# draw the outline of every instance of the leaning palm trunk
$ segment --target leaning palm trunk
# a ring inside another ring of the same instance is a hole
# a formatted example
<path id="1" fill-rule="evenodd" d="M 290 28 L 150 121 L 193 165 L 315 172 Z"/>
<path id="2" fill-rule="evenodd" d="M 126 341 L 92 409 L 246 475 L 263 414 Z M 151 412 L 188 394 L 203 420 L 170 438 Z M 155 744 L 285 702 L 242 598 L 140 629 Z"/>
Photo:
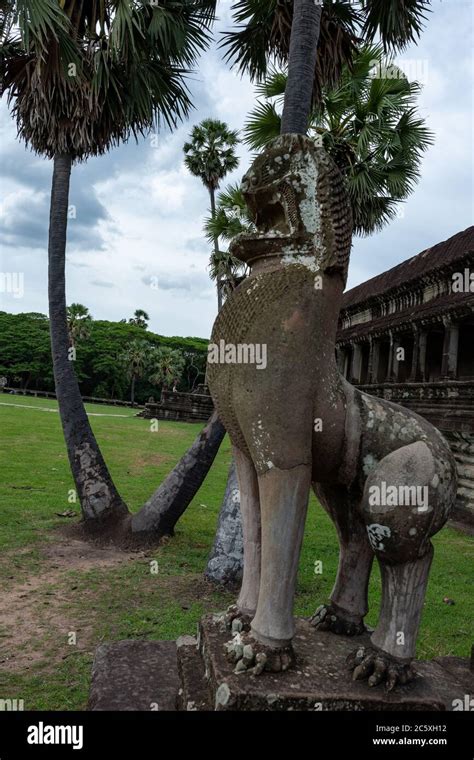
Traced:
<path id="1" fill-rule="evenodd" d="M 281 133 L 307 133 L 313 95 L 313 86 L 322 8 L 317 6 L 313 0 L 295 0 L 290 45 L 289 70 L 281 128 Z M 232 463 L 223 502 L 220 510 L 217 531 L 205 573 L 206 578 L 217 583 L 233 585 L 241 579 L 243 568 L 243 549 L 240 504 L 240 495 L 234 461 Z"/>
<path id="2" fill-rule="evenodd" d="M 219 514 L 217 527 L 212 548 L 207 563 L 205 574 L 206 579 L 221 585 L 233 586 L 241 580 L 243 571 L 243 534 L 240 504 L 240 493 L 235 462 L 234 458 L 232 458 L 225 491 Z M 222 293 L 218 279 L 219 312 L 222 306 Z"/>
<path id="3" fill-rule="evenodd" d="M 132 519 L 132 532 L 136 538 L 142 536 L 151 540 L 166 535 L 173 535 L 175 525 L 186 509 L 201 486 L 215 458 L 225 434 L 225 430 L 215 411 L 206 426 L 196 439 L 190 448 L 140 511 Z"/>
<path id="4" fill-rule="evenodd" d="M 129 511 L 113 483 L 93 433 L 85 410 L 73 364 L 69 352 L 70 345 L 67 322 L 65 283 L 65 257 L 69 188 L 72 159 L 70 155 L 58 154 L 54 159 L 48 250 L 49 262 L 48 285 L 52 358 L 57 399 L 70 464 L 85 522 L 90 526 L 100 524 L 109 519 L 120 521 Z"/>
<path id="5" fill-rule="evenodd" d="M 56 392 L 62 425 L 71 468 L 82 510 L 85 527 L 99 534 L 105 525 L 110 529 L 111 523 L 122 528 L 116 534 L 126 543 L 130 538 L 130 525 L 135 538 L 149 543 L 172 533 L 175 525 L 201 486 L 213 462 L 225 434 L 225 430 L 215 414 L 190 448 L 138 514 L 131 521 L 123 521 L 129 513 L 113 482 L 92 431 L 82 399 L 77 379 L 69 353 L 70 343 L 67 322 L 65 282 L 65 258 L 70 172 L 72 162 L 70 155 L 57 155 L 54 160 L 49 243 L 49 298 L 51 342 Z M 131 380 L 133 390 L 135 378 Z"/>
<path id="6" fill-rule="evenodd" d="M 241 581 L 243 572 L 243 539 L 242 520 L 240 506 L 240 492 L 235 462 L 233 458 L 229 471 L 226 489 L 219 515 L 218 524 L 213 546 L 208 561 L 205 573 L 205 577 L 209 580 L 219 584 L 232 586 Z"/>

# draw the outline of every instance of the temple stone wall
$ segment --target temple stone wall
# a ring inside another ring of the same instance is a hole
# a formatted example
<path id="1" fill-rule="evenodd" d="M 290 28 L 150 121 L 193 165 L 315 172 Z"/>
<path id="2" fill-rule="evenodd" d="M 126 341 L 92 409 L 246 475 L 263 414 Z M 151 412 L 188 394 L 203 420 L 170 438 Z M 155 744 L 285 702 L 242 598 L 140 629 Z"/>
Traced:
<path id="1" fill-rule="evenodd" d="M 443 434 L 451 447 L 457 463 L 459 482 L 457 498 L 453 518 L 455 522 L 474 530 L 474 382 L 441 381 L 429 384 L 415 383 L 358 386 L 363 392 L 406 406 L 435 425 Z"/>
<path id="2" fill-rule="evenodd" d="M 336 351 L 339 369 L 348 381 L 370 394 L 404 405 L 427 419 L 442 432 L 450 444 L 458 466 L 459 486 L 453 521 L 474 531 L 474 226 L 463 231 L 345 293 L 337 337 Z"/>
<path id="3" fill-rule="evenodd" d="M 207 393 L 183 393 L 168 391 L 162 391 L 160 403 L 147 403 L 143 412 L 139 415 L 149 419 L 167 420 L 189 422 L 207 422 L 214 410 L 213 402 L 211 396 Z M 198 390 L 202 390 L 201 385 Z"/>
<path id="4" fill-rule="evenodd" d="M 449 432 L 444 434 L 448 441 L 456 459 L 459 479 L 456 506 L 454 518 L 461 523 L 469 525 L 474 525 L 474 433 L 461 433 Z"/>

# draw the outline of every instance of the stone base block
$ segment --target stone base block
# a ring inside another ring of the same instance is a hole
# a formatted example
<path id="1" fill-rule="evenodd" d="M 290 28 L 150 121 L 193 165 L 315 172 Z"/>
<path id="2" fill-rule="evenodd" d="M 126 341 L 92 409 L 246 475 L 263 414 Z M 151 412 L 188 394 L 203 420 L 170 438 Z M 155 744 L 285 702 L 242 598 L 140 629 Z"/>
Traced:
<path id="1" fill-rule="evenodd" d="M 460 709 L 474 696 L 474 675 L 467 658 L 448 657 L 416 662 L 417 680 L 388 694 L 382 685 L 370 688 L 366 682 L 353 682 L 346 664 L 347 657 L 360 643 L 368 644 L 367 635 L 353 638 L 315 631 L 306 620 L 298 619 L 295 639 L 296 667 L 284 673 L 255 676 L 246 672 L 236 675 L 224 652 L 224 645 L 231 637 L 218 616 L 206 616 L 200 622 L 198 640 L 187 635 L 175 642 L 147 642 L 125 641 L 99 647 L 94 661 L 89 706 L 90 710 L 275 711 L 438 711 Z"/>
<path id="2" fill-rule="evenodd" d="M 233 673 L 233 665 L 226 660 L 223 644 L 231 638 L 216 617 L 204 617 L 200 624 L 200 648 L 208 673 L 216 710 L 404 710 L 408 711 L 452 709 L 452 701 L 465 695 L 465 686 L 439 662 L 418 662 L 415 667 L 419 675 L 415 681 L 390 693 L 386 692 L 384 686 L 371 687 L 365 682 L 353 682 L 345 661 L 360 643 L 369 644 L 368 635 L 355 638 L 334 635 L 328 632 L 318 632 L 306 621 L 299 618 L 293 643 L 297 660 L 295 668 L 279 674 L 265 673 L 259 676 Z"/>
<path id="3" fill-rule="evenodd" d="M 197 646 L 197 639 L 190 636 L 184 636 L 177 640 L 177 657 L 180 686 L 178 694 L 178 709 L 185 711 L 208 711 L 213 710 L 208 680 L 205 673 L 204 663 Z"/>

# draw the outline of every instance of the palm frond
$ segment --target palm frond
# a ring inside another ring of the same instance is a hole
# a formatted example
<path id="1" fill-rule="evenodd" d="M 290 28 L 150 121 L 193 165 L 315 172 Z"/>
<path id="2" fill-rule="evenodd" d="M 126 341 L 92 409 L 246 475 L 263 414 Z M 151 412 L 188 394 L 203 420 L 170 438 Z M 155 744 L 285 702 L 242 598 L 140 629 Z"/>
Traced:
<path id="1" fill-rule="evenodd" d="M 172 128 L 189 114 L 192 107 L 187 82 L 198 54 L 209 43 L 210 27 L 214 19 L 216 0 L 161 0 L 159 5 L 137 0 L 63 0 L 60 5 L 57 0 L 18 0 L 12 4 L 19 31 L 18 38 L 10 39 L 0 52 L 0 85 L 2 94 L 6 90 L 19 135 L 36 151 L 50 157 L 58 153 L 68 153 L 78 160 L 102 153 L 133 136 L 137 138 L 160 124 Z"/>
<path id="2" fill-rule="evenodd" d="M 238 234 L 245 232 L 249 232 L 255 228 L 250 219 L 248 210 L 240 185 L 236 184 L 230 184 L 217 196 L 217 205 L 215 217 L 210 216 L 205 220 L 204 229 L 208 240 L 211 244 L 215 239 L 221 238 L 228 243 Z"/>
<path id="3" fill-rule="evenodd" d="M 267 103 L 259 102 L 249 116 L 244 127 L 244 141 L 254 150 L 260 150 L 270 141 L 280 134 L 281 122 L 281 115 L 277 113 L 276 106 L 272 103 Z"/>
<path id="4" fill-rule="evenodd" d="M 402 50 L 419 37 L 424 27 L 424 23 L 427 19 L 427 12 L 430 12 L 431 0 L 386 0 L 364 0 L 364 10 L 365 18 L 362 30 L 363 39 L 371 41 L 379 36 L 386 50 Z"/>
<path id="5" fill-rule="evenodd" d="M 248 268 L 246 264 L 233 256 L 229 251 L 224 252 L 220 251 L 211 255 L 209 266 L 209 274 L 212 280 L 219 282 L 223 290 L 226 297 L 234 290 L 237 285 L 248 274 Z"/>
<path id="6" fill-rule="evenodd" d="M 361 47 L 351 66 L 344 69 L 337 87 L 324 87 L 321 98 L 311 117 L 310 134 L 322 139 L 325 148 L 345 175 L 352 204 L 356 234 L 368 234 L 382 227 L 397 214 L 397 204 L 405 199 L 414 189 L 419 177 L 422 155 L 433 142 L 433 135 L 419 116 L 416 107 L 420 86 L 417 82 L 411 82 L 395 68 L 391 73 L 393 78 L 379 75 L 392 66 L 393 60 L 385 55 L 381 45 Z M 279 133 L 280 116 L 272 96 L 258 103 L 250 114 L 244 128 L 245 141 L 258 151 Z M 273 81 L 277 80 L 273 71 L 268 93 L 273 93 Z M 264 81 L 259 89 L 263 95 L 267 90 Z M 226 226 L 225 216 L 218 221 L 222 228 Z M 229 225 L 229 229 L 234 233 L 235 227 Z M 278 81 L 283 82 L 283 72 Z"/>
<path id="7" fill-rule="evenodd" d="M 323 88 L 336 86 L 345 68 L 351 70 L 353 59 L 362 40 L 371 43 L 378 39 L 385 50 L 402 50 L 420 35 L 431 0 L 361 0 L 360 4 L 349 0 L 323 0 L 322 15 L 315 76 L 315 102 L 319 99 Z M 221 42 L 226 58 L 239 72 L 248 74 L 253 81 L 262 81 L 275 63 L 278 68 L 284 69 L 288 62 L 294 0 L 239 0 L 233 4 L 234 29 L 224 33 Z"/>
<path id="8" fill-rule="evenodd" d="M 284 95 L 288 78 L 287 72 L 272 68 L 261 82 L 257 83 L 255 90 L 257 95 L 269 99 L 279 97 Z"/>
<path id="9" fill-rule="evenodd" d="M 284 68 L 288 62 L 292 20 L 293 16 L 293 0 L 282 2 L 278 0 L 240 0 L 234 4 L 234 29 L 223 34 L 221 45 L 224 49 L 226 59 L 242 73 L 248 74 L 253 82 L 264 79 L 275 62 L 278 68 Z M 363 20 L 360 12 L 352 2 L 341 0 L 324 0 L 316 67 L 315 88 L 316 100 L 324 84 L 333 84 L 337 81 L 344 66 L 350 64 L 357 39 L 357 32 Z"/>

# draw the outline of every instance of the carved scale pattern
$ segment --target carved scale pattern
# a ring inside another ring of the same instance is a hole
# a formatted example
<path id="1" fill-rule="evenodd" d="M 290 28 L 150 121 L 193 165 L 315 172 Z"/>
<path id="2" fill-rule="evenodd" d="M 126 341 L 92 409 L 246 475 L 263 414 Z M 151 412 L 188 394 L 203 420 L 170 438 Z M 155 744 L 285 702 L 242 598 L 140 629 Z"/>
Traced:
<path id="1" fill-rule="evenodd" d="M 298 293 L 303 283 L 314 279 L 314 275 L 306 267 L 296 264 L 273 272 L 260 274 L 245 280 L 225 303 L 215 322 L 210 342 L 219 345 L 220 340 L 234 344 L 245 343 L 249 329 L 257 320 L 261 323 L 265 318 L 263 312 L 268 310 L 272 314 L 276 314 L 274 305 L 278 302 L 286 291 Z M 221 419 L 234 445 L 249 456 L 248 448 L 239 426 L 233 405 L 232 396 L 236 365 L 229 364 L 208 364 L 208 380 Z"/>
<path id="2" fill-rule="evenodd" d="M 322 233 L 325 246 L 327 250 L 334 250 L 337 254 L 337 263 L 334 268 L 342 272 L 345 285 L 347 275 L 351 248 L 353 227 L 352 210 L 341 172 L 328 154 L 321 148 L 315 150 L 315 158 L 319 166 L 317 190 L 317 197 L 320 207 L 320 217 L 322 221 Z"/>

